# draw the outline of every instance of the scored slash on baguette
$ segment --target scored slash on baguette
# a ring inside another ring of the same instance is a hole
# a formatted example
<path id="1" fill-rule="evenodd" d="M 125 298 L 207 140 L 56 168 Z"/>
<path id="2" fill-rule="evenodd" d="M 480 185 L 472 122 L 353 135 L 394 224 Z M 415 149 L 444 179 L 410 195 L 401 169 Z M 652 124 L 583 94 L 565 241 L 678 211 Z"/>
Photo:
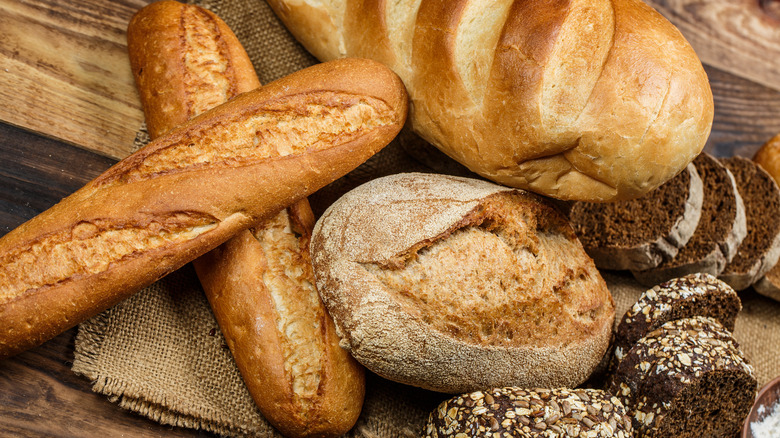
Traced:
<path id="1" fill-rule="evenodd" d="M 402 127 L 406 116 L 407 95 L 398 77 L 381 64 L 369 60 L 349 59 L 314 66 L 242 95 L 197 117 L 152 142 L 53 207 L 2 237 L 0 246 L 0 357 L 5 357 L 35 346 L 105 309 L 211 249 L 241 231 L 351 171 L 391 141 Z"/>

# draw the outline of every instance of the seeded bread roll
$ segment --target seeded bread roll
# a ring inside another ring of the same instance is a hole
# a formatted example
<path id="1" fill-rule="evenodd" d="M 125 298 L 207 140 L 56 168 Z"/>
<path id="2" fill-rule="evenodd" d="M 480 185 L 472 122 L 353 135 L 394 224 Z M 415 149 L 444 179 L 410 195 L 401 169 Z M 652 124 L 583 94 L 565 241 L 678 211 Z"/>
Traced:
<path id="1" fill-rule="evenodd" d="M 340 332 L 342 343 L 365 367 L 388 379 L 437 391 L 457 393 L 488 387 L 516 386 L 533 387 L 573 387 L 587 379 L 605 353 L 611 333 L 615 305 L 605 283 L 562 215 L 536 195 L 482 181 L 441 175 L 412 173 L 379 178 L 350 191 L 331 206 L 316 223 L 311 248 L 318 289 Z"/>
<path id="2" fill-rule="evenodd" d="M 522 438 L 545 437 L 549 438 L 564 437 L 604 437 L 629 438 L 633 436 L 631 420 L 619 399 L 603 391 L 595 389 L 540 389 L 528 390 L 515 387 L 505 387 L 459 395 L 443 402 L 430 414 L 422 436 L 428 438 L 493 437 L 497 438 L 509 436 Z"/>
<path id="3" fill-rule="evenodd" d="M 363 369 L 347 352 L 339 347 L 334 325 L 317 295 L 308 249 L 314 218 L 308 202 L 305 198 L 245 231 L 193 262 L 215 316 L 249 392 L 264 417 L 288 438 L 340 436 L 355 424 L 362 407 L 365 386 Z M 219 17 L 200 7 L 172 1 L 159 1 L 144 7 L 135 14 L 128 26 L 128 47 L 131 64 L 143 105 L 150 137 L 156 138 L 190 118 L 260 85 L 248 57 L 233 33 Z"/>
<path id="4" fill-rule="evenodd" d="M 574 202 L 569 212 L 569 218 L 585 249 L 600 269 L 615 270 L 634 270 L 641 271 L 653 268 L 675 256 L 680 248 L 684 246 L 695 232 L 700 218 L 703 201 L 703 184 L 695 167 L 691 163 L 684 171 L 657 189 L 638 199 L 611 203 Z"/>
<path id="5" fill-rule="evenodd" d="M 722 159 L 722 163 L 731 171 L 735 178 L 739 190 L 745 204 L 748 234 L 738 248 L 737 253 L 719 277 L 738 291 L 746 289 L 755 283 L 775 266 L 780 256 L 780 190 L 770 175 L 751 160 L 741 157 L 733 157 L 726 159 Z"/>
<path id="6" fill-rule="evenodd" d="M 295 37 L 320 60 L 357 56 L 379 60 L 400 75 L 411 97 L 410 123 L 414 130 L 449 156 L 487 179 L 559 199 L 604 202 L 637 198 L 659 186 L 683 170 L 702 149 L 708 137 L 713 119 L 713 104 L 709 81 L 697 55 L 676 27 L 641 0 L 498 1 L 490 2 L 471 0 L 330 1 L 268 0 L 269 4 Z"/>
<path id="7" fill-rule="evenodd" d="M 703 181 L 703 198 L 702 213 L 695 231 L 688 241 L 673 258 L 662 261 L 658 266 L 644 271 L 631 271 L 635 278 L 642 284 L 649 286 L 655 285 L 671 279 L 695 273 L 707 273 L 717 277 L 736 254 L 738 247 L 747 234 L 747 228 L 744 204 L 736 186 L 733 175 L 715 158 L 703 152 L 692 162 Z"/>
<path id="8" fill-rule="evenodd" d="M 643 293 L 635 304 L 627 311 L 617 327 L 614 340 L 614 360 L 620 362 L 636 342 L 649 333 L 669 321 L 697 316 L 704 316 L 714 318 L 728 330 L 733 332 L 737 316 L 743 306 L 736 292 L 728 285 L 709 274 L 697 273 L 664 282 Z"/>
<path id="9" fill-rule="evenodd" d="M 617 396 L 630 412 L 636 437 L 678 437 L 682 438 L 715 437 L 733 437 L 737 435 L 754 401 L 757 385 L 753 370 L 729 332 L 713 318 L 695 317 L 670 321 L 638 341 L 620 364 L 608 384 L 608 390 Z"/>
<path id="10" fill-rule="evenodd" d="M 239 232 L 264 219 L 349 172 L 390 142 L 404 124 L 407 98 L 401 81 L 385 67 L 373 61 L 350 59 L 311 67 L 239 96 L 186 122 L 122 161 L 61 202 L 0 238 L 0 359 L 39 344 L 115 304 L 145 286 L 211 250 Z"/>

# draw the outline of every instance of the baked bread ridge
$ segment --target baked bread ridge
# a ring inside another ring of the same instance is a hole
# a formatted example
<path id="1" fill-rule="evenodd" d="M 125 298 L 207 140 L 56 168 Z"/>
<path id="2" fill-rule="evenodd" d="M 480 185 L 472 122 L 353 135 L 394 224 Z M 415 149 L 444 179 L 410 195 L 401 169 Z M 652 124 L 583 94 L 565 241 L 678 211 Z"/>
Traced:
<path id="1" fill-rule="evenodd" d="M 736 319 L 742 307 L 738 294 L 729 286 L 712 275 L 704 273 L 696 273 L 664 282 L 644 292 L 637 301 L 625 314 L 617 327 L 614 339 L 614 360 L 617 364 L 640 339 L 663 324 L 672 320 L 702 316 L 713 318 L 730 331 L 734 330 Z"/>
<path id="2" fill-rule="evenodd" d="M 680 32 L 660 14 L 639 0 L 579 0 L 567 2 L 499 1 L 485 9 L 483 1 L 409 0 L 394 2 L 302 2 L 290 0 L 268 0 L 270 6 L 302 45 L 322 61 L 348 56 L 368 57 L 386 64 L 402 77 L 411 97 L 410 121 L 415 131 L 458 162 L 487 179 L 564 200 L 607 201 L 632 199 L 651 191 L 684 169 L 702 150 L 711 129 L 714 110 L 709 82 L 698 57 Z"/>
<path id="3" fill-rule="evenodd" d="M 504 387 L 464 394 L 445 400 L 431 413 L 421 436 L 426 438 L 470 437 L 550 437 L 608 436 L 618 438 L 628 438 L 633 436 L 632 422 L 627 416 L 627 411 L 618 398 L 600 389 L 528 389 L 513 387 Z"/>
<path id="4" fill-rule="evenodd" d="M 736 156 L 728 158 L 722 158 L 721 162 L 731 171 L 737 182 L 737 186 L 745 203 L 748 234 L 737 249 L 737 254 L 718 277 L 738 291 L 746 289 L 758 281 L 775 266 L 780 258 L 780 217 L 776 213 L 780 208 L 780 189 L 772 177 L 759 165 L 747 158 Z"/>
<path id="5" fill-rule="evenodd" d="M 435 174 L 408 173 L 375 179 L 347 193 L 327 209 L 314 228 L 311 250 L 318 290 L 335 322 L 343 345 L 364 366 L 387 379 L 440 392 L 456 393 L 494 386 L 573 387 L 586 380 L 601 360 L 609 343 L 615 304 L 600 275 L 562 215 L 535 195 L 483 181 Z M 529 242 L 512 243 L 520 235 Z M 530 243 L 536 247 L 513 248 Z M 502 230 L 493 226 L 510 223 Z M 480 260 L 480 265 L 469 265 L 472 260 Z M 517 216 L 501 219 L 514 211 Z"/>
<path id="6" fill-rule="evenodd" d="M 757 385 L 752 368 L 729 331 L 712 318 L 698 316 L 669 321 L 638 341 L 620 364 L 608 383 L 608 390 L 617 396 L 630 411 L 635 432 L 640 437 L 659 437 L 733 436 L 737 434 L 754 401 Z M 713 431 L 721 433 L 712 436 Z"/>
<path id="7" fill-rule="evenodd" d="M 404 124 L 407 98 L 401 81 L 388 68 L 369 60 L 352 59 L 316 65 L 244 94 L 185 123 L 122 161 L 64 200 L 0 238 L 0 357 L 5 357 L 35 346 L 107 308 L 222 243 L 237 232 L 273 214 L 355 168 L 391 141 Z M 292 115 L 310 128 L 305 131 L 278 129 L 284 117 Z M 281 153 L 269 156 L 266 147 L 282 142 L 290 147 Z M 196 148 L 212 154 L 214 161 L 203 160 Z M 258 124 L 248 127 L 243 123 L 251 119 Z"/>
<path id="8" fill-rule="evenodd" d="M 672 259 L 694 234 L 701 216 L 701 209 L 703 202 L 703 183 L 695 167 L 691 163 L 684 171 L 657 189 L 637 199 L 612 203 L 596 203 L 574 202 L 569 213 L 569 219 L 572 223 L 586 250 L 600 269 L 643 271 L 656 267 L 665 260 Z M 669 214 L 676 215 L 664 224 L 662 230 L 654 229 L 654 235 L 642 241 L 636 232 L 651 228 L 643 224 L 654 224 L 658 222 L 649 206 L 657 207 L 660 197 L 671 197 L 677 204 L 671 206 L 672 210 Z M 629 243 L 611 242 L 607 233 L 611 231 L 617 236 L 630 239 Z M 605 218 L 610 215 L 614 217 L 608 222 L 610 229 L 604 230 L 598 229 L 607 225 Z M 678 185 L 682 185 L 682 196 L 680 200 Z M 621 213 L 621 208 L 632 213 Z"/>
<path id="9" fill-rule="evenodd" d="M 642 271 L 632 270 L 632 274 L 642 285 L 651 286 L 676 278 L 695 273 L 705 273 L 718 276 L 735 255 L 740 244 L 747 234 L 747 222 L 744 204 L 737 188 L 734 176 L 717 159 L 706 153 L 701 153 L 693 163 L 703 181 L 703 197 L 702 213 L 695 232 L 684 246 L 680 248 L 674 258 L 664 260 L 656 267 Z"/>
<path id="10" fill-rule="evenodd" d="M 240 232 L 217 248 L 194 260 L 193 264 L 226 342 L 251 396 L 264 418 L 286 437 L 318 437 L 339 436 L 351 429 L 361 412 L 365 391 L 364 370 L 339 344 L 334 325 L 316 291 L 308 246 L 315 220 L 308 201 L 304 198 L 270 218 Z M 171 1 L 159 1 L 142 8 L 133 16 L 128 27 L 128 53 L 144 111 L 150 137 L 154 139 L 202 112 L 261 85 L 248 56 L 228 26 L 216 15 L 198 6 Z M 295 325 L 304 329 L 288 330 Z"/>

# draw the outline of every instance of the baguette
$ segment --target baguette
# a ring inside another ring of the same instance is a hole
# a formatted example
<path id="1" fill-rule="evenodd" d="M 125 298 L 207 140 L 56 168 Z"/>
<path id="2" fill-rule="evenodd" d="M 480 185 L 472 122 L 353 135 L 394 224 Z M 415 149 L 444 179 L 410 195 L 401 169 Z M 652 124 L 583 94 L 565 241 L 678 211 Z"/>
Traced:
<path id="1" fill-rule="evenodd" d="M 713 99 L 707 76 L 697 55 L 678 30 L 657 12 L 639 0 L 529 0 L 486 2 L 471 0 L 333 1 L 267 0 L 271 7 L 301 44 L 322 61 L 353 55 L 379 60 L 400 75 L 412 99 L 411 125 L 418 134 L 472 171 L 500 183 L 567 200 L 606 201 L 633 199 L 651 191 L 683 170 L 703 148 L 713 121 Z"/>
<path id="2" fill-rule="evenodd" d="M 355 423 L 362 407 L 365 389 L 364 370 L 340 345 L 333 322 L 325 310 L 316 291 L 308 249 L 314 218 L 308 201 L 304 198 L 271 218 L 241 232 L 216 249 L 197 259 L 193 263 L 206 295 L 249 392 L 264 417 L 287 437 L 337 436 L 347 432 Z M 241 93 L 261 86 L 247 54 L 227 25 L 216 15 L 202 8 L 171 1 L 160 1 L 146 6 L 135 14 L 128 27 L 128 48 L 132 67 L 141 98 L 150 136 L 155 138 L 189 119 Z M 289 328 L 300 327 L 288 335 Z"/>
<path id="3" fill-rule="evenodd" d="M 405 120 L 407 97 L 400 80 L 387 68 L 367 60 L 350 59 L 314 66 L 237 97 L 179 126 L 119 163 L 59 203 L 0 238 L 0 359 L 39 344 L 109 307 L 226 241 L 230 237 L 342 176 L 386 145 L 399 131 Z"/>

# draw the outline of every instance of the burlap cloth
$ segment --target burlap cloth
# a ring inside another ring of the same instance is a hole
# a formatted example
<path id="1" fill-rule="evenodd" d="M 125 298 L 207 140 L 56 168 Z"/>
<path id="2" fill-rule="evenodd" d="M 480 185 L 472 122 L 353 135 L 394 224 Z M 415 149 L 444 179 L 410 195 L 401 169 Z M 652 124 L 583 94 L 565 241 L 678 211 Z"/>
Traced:
<path id="1" fill-rule="evenodd" d="M 113 308 L 80 325 L 76 341 L 73 371 L 91 380 L 95 391 L 121 406 L 164 424 L 204 430 L 218 435 L 273 437 L 279 435 L 259 414 L 240 377 L 192 268 L 188 265 Z M 317 62 L 292 39 L 263 0 L 199 0 L 192 2 L 213 10 L 230 25 L 249 53 L 262 82 L 266 83 Z M 366 399 L 361 417 L 349 437 L 419 437 L 428 412 L 448 396 L 390 382 L 368 372 Z M 755 367 L 760 386 L 780 374 L 780 304 L 748 291 L 741 293 L 744 309 L 737 322 L 735 336 Z M 402 171 L 431 171 L 431 166 L 440 172 L 459 173 L 462 169 L 440 157 L 431 154 L 410 156 L 403 141 L 396 141 L 355 171 L 309 198 L 317 215 L 344 192 L 372 178 Z M 625 274 L 604 272 L 604 276 L 616 301 L 618 316 L 622 315 L 644 289 Z M 139 134 L 139 144 L 146 140 Z"/>

